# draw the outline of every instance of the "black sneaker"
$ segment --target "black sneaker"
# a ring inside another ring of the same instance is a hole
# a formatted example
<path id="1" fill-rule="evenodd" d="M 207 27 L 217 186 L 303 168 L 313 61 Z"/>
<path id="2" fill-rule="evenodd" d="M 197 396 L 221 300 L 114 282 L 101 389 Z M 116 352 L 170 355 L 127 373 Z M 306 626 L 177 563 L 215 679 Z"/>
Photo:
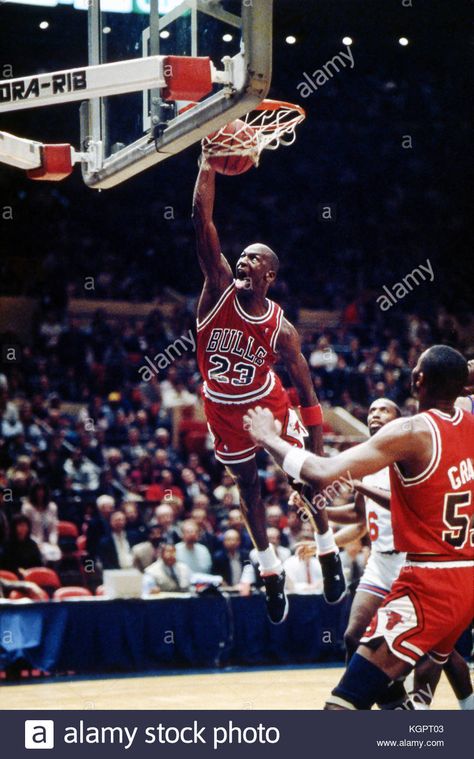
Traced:
<path id="1" fill-rule="evenodd" d="M 281 624 L 286 618 L 288 614 L 288 610 L 289 606 L 287 597 L 285 593 L 285 572 L 283 571 L 278 575 L 269 575 L 262 578 L 265 586 L 267 611 L 268 616 L 272 624 Z"/>
<path id="2" fill-rule="evenodd" d="M 319 556 L 319 561 L 321 566 L 323 577 L 323 590 L 325 601 L 329 604 L 336 604 L 340 602 L 346 593 L 346 583 L 339 553 L 333 552 Z"/>

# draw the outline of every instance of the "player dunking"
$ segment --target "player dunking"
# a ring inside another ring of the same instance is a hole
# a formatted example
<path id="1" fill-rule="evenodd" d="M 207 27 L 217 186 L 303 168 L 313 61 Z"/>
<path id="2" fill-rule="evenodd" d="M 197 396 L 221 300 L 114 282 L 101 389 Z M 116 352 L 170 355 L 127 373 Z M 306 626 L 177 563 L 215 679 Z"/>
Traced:
<path id="1" fill-rule="evenodd" d="M 327 709 L 370 709 L 376 701 L 383 700 L 392 681 L 403 678 L 424 655 L 428 654 L 441 664 L 447 661 L 457 639 L 471 621 L 474 611 L 474 417 L 454 405 L 468 380 L 467 362 L 457 351 L 446 346 L 435 346 L 423 353 L 413 371 L 412 390 L 419 400 L 419 413 L 409 420 L 400 419 L 390 422 L 371 439 L 332 458 L 326 459 L 293 449 L 279 437 L 279 430 L 269 409 L 249 410 L 246 420 L 254 441 L 264 446 L 292 477 L 308 482 L 319 488 L 349 472 L 352 477 L 359 478 L 390 466 L 392 518 L 396 549 L 407 552 L 407 560 L 391 590 L 367 629 L 342 679 L 328 700 Z"/>
<path id="2" fill-rule="evenodd" d="M 304 447 L 305 430 L 289 403 L 288 397 L 279 379 L 271 369 L 279 353 L 299 396 L 303 424 L 308 428 L 311 447 L 317 454 L 322 454 L 322 415 L 308 366 L 301 352 L 300 340 L 296 329 L 286 320 L 280 307 L 266 297 L 269 288 L 275 281 L 279 266 L 278 256 L 265 245 L 258 243 L 246 247 L 237 261 L 235 280 L 229 263 L 222 253 L 213 217 L 215 190 L 215 172 L 203 161 L 200 168 L 193 197 L 193 219 L 196 233 L 198 258 L 205 279 L 197 310 L 197 344 L 199 368 L 204 380 L 203 389 L 205 412 L 213 438 L 216 458 L 225 465 L 239 487 L 242 509 L 250 534 L 257 549 L 260 571 L 265 584 L 268 616 L 276 625 L 286 619 L 288 604 L 284 590 L 285 578 L 281 563 L 267 538 L 265 514 L 255 456 L 257 448 L 243 424 L 244 413 L 259 403 L 265 403 L 282 425 L 283 434 L 291 446 Z M 337 547 L 324 509 L 318 511 L 316 524 L 318 532 L 316 536 L 324 579 L 325 598 L 330 602 L 338 602 L 345 592 L 345 583 Z"/>

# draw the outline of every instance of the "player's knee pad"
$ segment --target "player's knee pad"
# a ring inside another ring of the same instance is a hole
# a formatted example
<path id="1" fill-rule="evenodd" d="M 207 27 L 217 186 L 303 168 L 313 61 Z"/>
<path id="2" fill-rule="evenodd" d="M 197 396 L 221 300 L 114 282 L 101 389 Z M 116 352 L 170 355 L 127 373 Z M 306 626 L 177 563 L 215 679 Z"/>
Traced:
<path id="1" fill-rule="evenodd" d="M 378 667 L 356 652 L 352 657 L 349 666 L 337 687 L 333 690 L 328 702 L 348 709 L 365 710 L 370 709 L 380 696 L 385 693 L 391 679 Z"/>

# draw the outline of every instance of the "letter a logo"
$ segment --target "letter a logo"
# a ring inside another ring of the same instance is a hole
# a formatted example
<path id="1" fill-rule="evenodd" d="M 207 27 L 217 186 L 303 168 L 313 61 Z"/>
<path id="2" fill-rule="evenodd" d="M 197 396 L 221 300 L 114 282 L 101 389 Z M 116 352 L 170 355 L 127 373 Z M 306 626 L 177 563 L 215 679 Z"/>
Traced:
<path id="1" fill-rule="evenodd" d="M 25 749 L 54 749 L 54 720 L 25 720 Z"/>

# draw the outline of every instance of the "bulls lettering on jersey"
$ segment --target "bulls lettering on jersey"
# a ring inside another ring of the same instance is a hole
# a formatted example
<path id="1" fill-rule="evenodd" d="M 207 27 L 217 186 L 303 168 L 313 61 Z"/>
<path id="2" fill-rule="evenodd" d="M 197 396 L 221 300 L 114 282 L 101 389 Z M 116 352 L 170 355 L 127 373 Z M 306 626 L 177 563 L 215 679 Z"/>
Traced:
<path id="1" fill-rule="evenodd" d="M 474 559 L 474 417 L 461 409 L 457 409 L 452 416 L 437 410 L 431 410 L 420 415 L 428 424 L 432 439 L 432 457 L 427 469 L 416 477 L 404 477 L 397 464 L 391 467 L 391 507 L 395 546 L 398 550 L 413 553 L 435 554 L 448 560 Z"/>
<path id="2" fill-rule="evenodd" d="M 391 512 L 387 509 L 382 507 L 369 497 L 365 497 L 365 503 L 367 527 L 371 543 L 373 549 L 380 552 L 388 552 L 394 550 L 393 534 Z M 363 483 L 369 486 L 385 491 L 390 495 L 390 476 L 389 467 L 385 468 L 371 475 L 364 476 Z"/>
<path id="3" fill-rule="evenodd" d="M 247 404 L 258 400 L 269 394 L 275 385 L 276 378 L 271 368 L 276 359 L 276 345 L 283 318 L 283 311 L 276 303 L 267 299 L 268 308 L 262 316 L 254 316 L 247 314 L 238 300 L 236 286 L 232 283 L 224 292 L 216 305 L 204 319 L 197 324 L 197 352 L 199 369 L 204 379 L 203 393 L 208 399 L 217 403 Z"/>

